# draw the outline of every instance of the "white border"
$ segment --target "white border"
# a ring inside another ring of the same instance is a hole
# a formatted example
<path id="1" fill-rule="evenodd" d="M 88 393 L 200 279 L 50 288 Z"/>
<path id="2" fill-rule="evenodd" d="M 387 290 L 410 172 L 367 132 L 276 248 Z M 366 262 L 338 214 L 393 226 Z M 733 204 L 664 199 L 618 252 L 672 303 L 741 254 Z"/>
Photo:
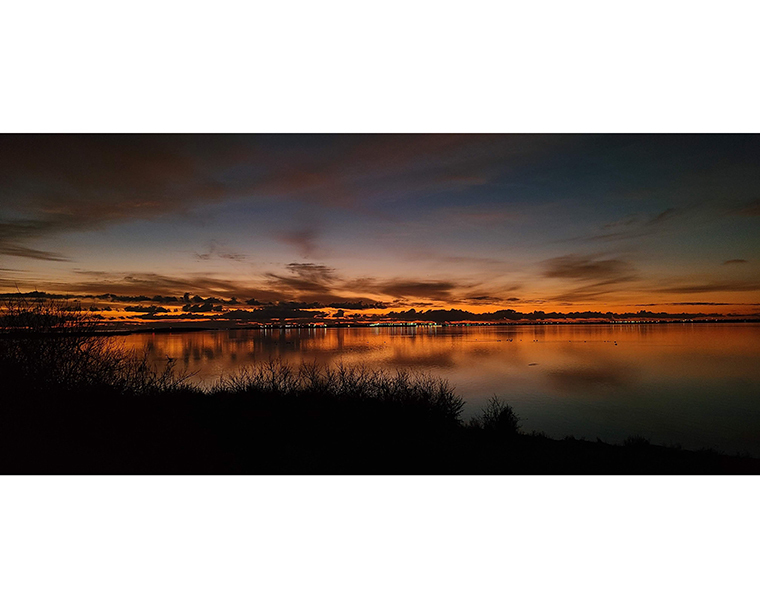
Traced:
<path id="1" fill-rule="evenodd" d="M 756 8 L 741 2 L 540 2 L 320 2 L 137 2 L 112 4 L 90 1 L 15 3 L 2 8 L 0 132 L 759 132 L 760 114 L 756 110 Z M 744 606 L 754 600 L 757 478 L 555 478 L 467 477 L 315 478 L 8 477 L 1 480 L 0 522 L 0 601 L 6 606 L 411 606 L 582 605 L 591 606 Z"/>

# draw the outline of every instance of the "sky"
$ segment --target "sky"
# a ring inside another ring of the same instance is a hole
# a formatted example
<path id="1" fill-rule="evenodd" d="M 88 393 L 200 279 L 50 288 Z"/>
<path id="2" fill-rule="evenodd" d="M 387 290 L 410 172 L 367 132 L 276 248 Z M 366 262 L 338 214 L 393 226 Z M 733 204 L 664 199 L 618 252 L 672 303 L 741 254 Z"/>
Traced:
<path id="1" fill-rule="evenodd" d="M 268 302 L 368 303 L 380 310 L 459 308 L 481 313 L 505 308 L 567 312 L 580 310 L 751 313 L 760 311 L 760 145 L 759 135 L 427 135 L 6 135 L 0 136 L 0 292 L 41 291 L 72 294 L 191 295 Z"/>

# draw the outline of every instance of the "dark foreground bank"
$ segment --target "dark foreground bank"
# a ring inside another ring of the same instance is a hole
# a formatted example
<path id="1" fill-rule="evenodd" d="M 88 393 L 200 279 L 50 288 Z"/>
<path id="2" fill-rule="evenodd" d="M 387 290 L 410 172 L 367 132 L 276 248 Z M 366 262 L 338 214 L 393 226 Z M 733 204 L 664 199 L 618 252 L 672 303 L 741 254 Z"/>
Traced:
<path id="1" fill-rule="evenodd" d="M 570 439 L 555 440 L 540 436 L 501 432 L 464 425 L 448 426 L 412 415 L 394 421 L 386 420 L 387 413 L 365 411 L 358 414 L 350 404 L 302 404 L 286 400 L 252 401 L 232 396 L 172 395 L 159 400 L 108 398 L 108 403 L 96 400 L 63 405 L 59 400 L 25 405 L 23 413 L 17 409 L 2 414 L 1 474 L 728 474 L 760 474 L 760 460 L 724 455 L 709 451 L 697 452 L 636 443 L 624 446 Z"/>
<path id="2" fill-rule="evenodd" d="M 465 424 L 460 417 L 462 401 L 442 381 L 405 375 L 375 375 L 359 370 L 336 370 L 326 386 L 324 378 L 309 387 L 300 372 L 277 365 L 259 368 L 255 376 L 221 385 L 205 392 L 180 384 L 123 392 L 110 387 L 53 391 L 43 386 L 17 392 L 5 402 L 0 415 L 0 474 L 753 474 L 760 473 L 760 460 L 705 451 L 693 451 L 650 445 L 645 441 L 631 439 L 621 446 L 573 439 L 555 440 L 541 435 L 520 433 L 518 421 L 511 409 L 494 401 L 479 419 Z"/>

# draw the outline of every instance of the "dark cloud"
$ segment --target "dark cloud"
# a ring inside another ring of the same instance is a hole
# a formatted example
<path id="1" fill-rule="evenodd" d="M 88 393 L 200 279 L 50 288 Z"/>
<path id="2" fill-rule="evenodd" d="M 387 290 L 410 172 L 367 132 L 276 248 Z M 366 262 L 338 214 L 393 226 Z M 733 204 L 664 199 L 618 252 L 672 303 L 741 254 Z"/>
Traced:
<path id="1" fill-rule="evenodd" d="M 597 234 L 587 235 L 565 239 L 561 242 L 581 241 L 586 242 L 609 242 L 641 238 L 667 230 L 672 230 L 672 222 L 676 219 L 684 220 L 694 215 L 697 208 L 674 208 L 670 207 L 657 214 L 647 218 L 637 214 L 627 216 L 615 221 L 604 224 L 601 228 L 601 232 Z"/>
<path id="2" fill-rule="evenodd" d="M 216 258 L 224 259 L 241 262 L 246 260 L 247 256 L 243 254 L 233 252 L 225 248 L 212 239 L 206 246 L 206 251 L 203 253 L 195 253 L 196 259 L 200 261 L 207 261 Z"/>
<path id="3" fill-rule="evenodd" d="M 335 269 L 324 265 L 311 263 L 289 263 L 286 268 L 301 279 L 317 282 L 329 282 L 333 280 L 335 276 Z"/>
<path id="4" fill-rule="evenodd" d="M 47 261 L 62 262 L 70 261 L 69 259 L 59 254 L 47 251 L 27 247 L 23 245 L 0 241 L 0 255 L 29 258 Z"/>
<path id="5" fill-rule="evenodd" d="M 474 303 L 486 304 L 491 303 L 499 303 L 504 300 L 493 296 L 485 295 L 471 295 L 461 299 Z M 516 297 L 514 300 L 518 300 Z"/>
<path id="6" fill-rule="evenodd" d="M 629 263 L 620 259 L 601 259 L 590 256 L 568 255 L 547 260 L 543 263 L 544 267 L 543 277 L 565 279 L 573 282 L 578 285 L 562 293 L 547 297 L 550 301 L 568 304 L 580 301 L 593 301 L 603 298 L 611 293 L 618 292 L 629 283 L 638 279 L 638 275 L 634 267 Z"/>
<path id="7" fill-rule="evenodd" d="M 333 300 L 341 296 L 334 291 L 338 281 L 334 269 L 324 265 L 308 263 L 292 263 L 287 265 L 288 274 L 266 273 L 265 277 L 270 291 L 281 294 L 276 300 L 286 300 L 300 297 L 322 301 Z"/>
<path id="8" fill-rule="evenodd" d="M 505 161 L 522 164 L 568 138 L 548 136 L 506 135 L 257 135 L 61 135 L 4 135 L 0 137 L 0 197 L 10 217 L 0 217 L 0 242 L 5 248 L 5 255 L 27 255 L 36 249 L 24 241 L 63 232 L 90 230 L 121 222 L 185 213 L 201 205 L 213 204 L 225 199 L 247 199 L 250 206 L 266 199 L 288 197 L 309 206 L 365 208 L 368 202 L 417 193 L 464 189 L 481 185 L 505 170 Z M 313 255 L 315 234 L 309 229 L 283 233 L 280 238 L 295 245 L 305 257 Z M 61 260 L 61 255 L 48 252 L 45 260 Z"/>
<path id="9" fill-rule="evenodd" d="M 218 317 L 231 320 L 252 321 L 263 321 L 275 319 L 284 319 L 288 318 L 305 320 L 312 319 L 321 319 L 327 316 L 327 313 L 321 311 L 305 310 L 288 306 L 276 305 L 270 305 L 254 310 L 231 310 L 223 313 Z"/>
<path id="10" fill-rule="evenodd" d="M 760 305 L 757 303 L 740 303 L 718 302 L 670 302 L 666 303 L 633 304 L 634 307 L 650 307 L 673 306 L 747 306 Z"/>
<path id="11" fill-rule="evenodd" d="M 235 299 L 242 296 L 250 303 L 304 300 L 304 296 L 321 304 L 340 300 L 344 297 L 330 288 L 334 273 L 333 269 L 322 265 L 310 264 L 290 264 L 288 275 L 267 274 L 263 285 L 253 285 L 243 280 L 221 279 L 209 274 L 194 273 L 172 276 L 156 273 L 111 273 L 100 271 L 74 271 L 80 279 L 66 282 L 46 282 L 46 288 L 55 291 L 75 292 L 79 293 L 120 294 L 116 298 L 128 301 L 154 300 L 165 296 L 145 296 L 146 293 L 203 294 L 209 297 L 193 296 L 192 303 L 233 303 Z M 173 295 L 162 301 L 176 301 L 177 296 Z"/>
<path id="12" fill-rule="evenodd" d="M 186 205 L 186 201 L 214 201 L 225 195 L 297 196 L 305 201 L 333 205 L 354 205 L 363 194 L 376 193 L 378 185 L 392 177 L 407 191 L 437 185 L 456 187 L 483 184 L 508 159 L 520 159 L 542 153 L 560 138 L 550 136 L 433 134 L 429 135 L 282 135 L 272 136 L 218 135 L 4 135 L 0 144 L 0 174 L 9 203 L 19 209 L 30 203 L 34 208 L 52 210 L 52 204 L 70 210 L 76 203 L 97 212 L 94 221 L 151 215 Z"/>
<path id="13" fill-rule="evenodd" d="M 217 253 L 218 257 L 234 261 L 243 261 L 248 257 L 244 254 L 234 253 L 228 252 L 223 253 Z"/>
<path id="14" fill-rule="evenodd" d="M 243 296 L 251 305 L 263 302 L 296 302 L 300 305 L 353 309 L 384 308 L 408 305 L 413 301 L 423 300 L 430 305 L 435 301 L 456 301 L 479 303 L 500 303 L 503 299 L 482 291 L 458 298 L 455 292 L 474 288 L 471 283 L 459 283 L 452 280 L 379 279 L 371 278 L 347 279 L 339 275 L 334 268 L 322 264 L 308 263 L 291 263 L 286 266 L 286 272 L 268 272 L 263 275 L 264 282 L 246 284 L 242 281 L 217 278 L 211 275 L 194 273 L 172 276 L 156 273 L 112 273 L 101 271 L 74 270 L 79 279 L 67 282 L 48 282 L 45 286 L 51 290 L 84 293 L 117 294 L 121 297 L 153 299 L 142 294 L 159 293 L 182 294 L 188 292 L 198 294 L 216 294 L 220 297 L 230 298 Z M 390 299 L 378 298 L 382 294 Z"/>
<path id="15" fill-rule="evenodd" d="M 616 230 L 627 227 L 635 225 L 640 223 L 640 218 L 635 215 L 630 216 L 615 221 L 606 223 L 603 227 L 603 229 L 608 230 Z"/>
<path id="16" fill-rule="evenodd" d="M 134 312 L 148 314 L 166 313 L 170 312 L 169 309 L 159 306 L 126 306 L 124 310 L 127 312 Z"/>
<path id="17" fill-rule="evenodd" d="M 748 216 L 756 217 L 760 215 L 760 197 L 746 204 L 734 209 L 731 213 L 735 215 Z"/>
<path id="18" fill-rule="evenodd" d="M 55 222 L 39 220 L 16 220 L 0 221 L 0 255 L 21 257 L 49 261 L 62 262 L 69 261 L 66 257 L 56 253 L 27 246 L 22 243 L 29 240 L 55 232 L 57 227 Z"/>
<path id="19" fill-rule="evenodd" d="M 654 217 L 648 220 L 645 225 L 648 226 L 657 226 L 669 221 L 683 213 L 679 210 L 674 208 L 669 208 Z"/>
<path id="20" fill-rule="evenodd" d="M 590 284 L 563 292 L 552 296 L 548 296 L 543 302 L 548 301 L 559 305 L 566 306 L 574 305 L 578 302 L 584 302 L 604 300 L 611 294 L 622 291 L 619 282 L 615 281 L 605 281 L 602 282 Z M 536 301 L 537 305 L 543 301 Z"/>
<path id="21" fill-rule="evenodd" d="M 63 283 L 48 282 L 49 289 L 56 291 L 91 293 L 116 293 L 122 296 L 136 296 L 148 293 L 154 293 L 158 292 L 180 294 L 187 292 L 208 294 L 213 293 L 228 297 L 236 296 L 246 292 L 239 282 L 216 278 L 212 276 L 200 274 L 192 274 L 180 276 L 170 276 L 157 273 L 137 273 L 127 274 L 109 273 L 94 271 L 75 271 L 82 279 L 78 281 L 71 281 Z"/>
<path id="22" fill-rule="evenodd" d="M 319 309 L 326 308 L 327 306 L 317 301 L 312 302 L 300 301 L 280 301 L 275 305 L 286 308 L 301 309 Z M 264 306 L 274 306 L 271 303 Z"/>
<path id="23" fill-rule="evenodd" d="M 745 259 L 730 259 L 725 261 L 721 264 L 726 265 L 739 264 L 743 264 L 749 262 Z"/>
<path id="24" fill-rule="evenodd" d="M 434 300 L 450 300 L 454 298 L 453 294 L 454 290 L 472 286 L 458 284 L 453 281 L 442 280 L 436 281 L 425 281 L 405 279 L 396 279 L 384 280 L 372 278 L 346 279 L 337 275 L 335 269 L 321 264 L 305 263 L 291 263 L 286 267 L 290 274 L 266 273 L 267 284 L 270 290 L 288 294 L 292 297 L 313 299 L 322 302 L 337 302 L 345 299 L 344 293 L 365 293 L 369 295 L 381 294 L 405 302 L 410 298 L 426 298 Z"/>
<path id="25" fill-rule="evenodd" d="M 384 198 L 422 191 L 458 190 L 483 184 L 503 170 L 505 161 L 521 162 L 528 156 L 543 153 L 560 139 L 552 136 L 431 134 L 427 135 L 363 135 L 279 137 L 282 154 L 268 155 L 267 168 L 257 185 L 258 190 L 267 194 L 295 196 L 304 201 L 330 206 L 361 207 L 366 200 L 380 196 Z"/>
<path id="26" fill-rule="evenodd" d="M 136 317 L 140 319 L 147 320 L 163 321 L 166 320 L 187 320 L 189 319 L 201 321 L 205 321 L 210 318 L 204 314 L 196 313 L 160 314 L 156 313 L 144 313 Z M 130 320 L 135 317 L 121 317 Z"/>
<path id="27" fill-rule="evenodd" d="M 0 189 L 5 209 L 13 209 L 32 220 L 46 222 L 49 230 L 81 230 L 132 219 L 156 217 L 227 199 L 244 199 L 255 205 L 256 199 L 289 197 L 309 206 L 365 209 L 369 202 L 387 201 L 421 193 L 458 192 L 490 185 L 505 177 L 533 184 L 552 181 L 588 191 L 589 167 L 599 167 L 601 178 L 621 180 L 619 163 L 625 162 L 632 177 L 620 187 L 625 194 L 646 192 L 644 177 L 656 184 L 673 181 L 673 170 L 679 175 L 688 169 L 701 176 L 708 167 L 694 165 L 693 149 L 713 149 L 718 142 L 715 136 L 680 138 L 673 136 L 650 137 L 501 134 L 188 135 L 61 135 L 4 135 L 0 141 Z M 460 209 L 462 218 L 491 222 L 512 218 L 512 211 L 501 206 L 483 214 L 478 210 Z M 656 226 L 677 215 L 673 208 L 643 222 Z M 758 201 L 737 212 L 758 215 Z M 730 152 L 740 149 L 730 138 L 721 140 Z M 754 141 L 744 141 L 745 154 L 751 155 L 756 148 Z M 659 162 L 655 148 L 668 155 L 669 164 Z M 675 166 L 678 157 L 684 166 Z"/>
<path id="28" fill-rule="evenodd" d="M 395 297 L 420 297 L 444 300 L 451 298 L 451 291 L 457 287 L 456 283 L 449 281 L 419 281 L 395 280 L 382 283 L 378 285 L 380 292 Z"/>
<path id="29" fill-rule="evenodd" d="M 318 232 L 315 228 L 306 228 L 301 230 L 285 231 L 278 234 L 277 237 L 281 242 L 294 246 L 302 257 L 309 258 L 314 256 L 318 249 L 316 241 Z"/>
<path id="30" fill-rule="evenodd" d="M 188 304 L 184 305 L 181 309 L 185 312 L 195 313 L 212 312 L 221 312 L 223 309 L 222 305 L 216 305 L 211 302 L 202 302 L 204 303 Z"/>
<path id="31" fill-rule="evenodd" d="M 485 305 L 500 306 L 516 302 L 523 302 L 522 298 L 514 297 L 510 297 L 506 298 L 500 295 L 496 295 L 493 293 L 485 293 L 479 291 L 464 294 L 455 300 L 450 300 L 448 303 L 470 305 Z M 512 292 L 521 288 L 521 285 L 516 285 L 500 288 L 497 293 Z"/>
<path id="32" fill-rule="evenodd" d="M 193 150 L 193 140 L 188 136 L 88 135 L 3 135 L 0 142 L 0 192 L 6 212 L 14 212 L 17 217 L 5 218 L 0 226 L 0 242 L 6 249 L 6 255 L 24 255 L 24 249 L 8 249 L 9 245 L 21 247 L 28 240 L 63 232 L 88 230 L 128 220 L 151 218 L 187 209 L 198 203 L 218 201 L 225 194 L 225 187 L 214 175 L 211 151 Z M 58 254 L 49 254 L 48 259 L 60 261 Z"/>
<path id="33" fill-rule="evenodd" d="M 442 280 L 436 281 L 421 281 L 402 279 L 380 280 L 366 278 L 346 283 L 347 288 L 355 290 L 365 290 L 372 293 L 379 293 L 400 299 L 413 298 L 426 298 L 446 301 L 453 298 L 452 291 L 460 287 L 467 287 L 451 281 Z"/>
<path id="34" fill-rule="evenodd" d="M 674 285 L 650 290 L 659 293 L 698 293 L 721 292 L 738 292 L 755 291 L 760 290 L 760 282 L 754 281 L 714 281 L 710 282 Z"/>
<path id="35" fill-rule="evenodd" d="M 351 301 L 331 302 L 325 307 L 351 310 L 382 309 L 386 309 L 390 308 L 390 304 L 385 302 L 379 302 L 358 300 L 360 301 Z"/>
<path id="36" fill-rule="evenodd" d="M 545 260 L 543 276 L 550 278 L 563 278 L 561 279 L 605 281 L 597 285 L 602 285 L 608 282 L 619 282 L 630 281 L 636 278 L 635 270 L 628 262 L 618 259 L 599 259 L 591 256 L 568 255 Z"/>

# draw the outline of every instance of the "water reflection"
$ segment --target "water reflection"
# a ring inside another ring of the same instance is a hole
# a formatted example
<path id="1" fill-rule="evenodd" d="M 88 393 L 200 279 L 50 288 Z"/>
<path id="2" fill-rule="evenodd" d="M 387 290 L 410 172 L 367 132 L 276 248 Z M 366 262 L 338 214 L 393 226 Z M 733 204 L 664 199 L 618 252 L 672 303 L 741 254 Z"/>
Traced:
<path id="1" fill-rule="evenodd" d="M 587 394 L 608 393 L 631 386 L 634 380 L 633 371 L 627 368 L 612 366 L 605 368 L 571 368 L 551 370 L 548 374 L 553 389 L 563 393 L 574 394 Z"/>
<path id="2" fill-rule="evenodd" d="M 196 381 L 209 382 L 244 365 L 279 357 L 297 364 L 301 362 L 361 364 L 381 368 L 407 367 L 447 377 L 467 401 L 465 416 L 474 415 L 494 393 L 506 399 L 522 415 L 524 429 L 544 431 L 553 436 L 575 435 L 617 442 L 632 434 L 640 434 L 660 443 L 680 443 L 687 447 L 714 447 L 728 451 L 745 450 L 760 455 L 760 337 L 760 324 L 659 324 L 633 325 L 503 326 L 456 328 L 435 327 L 251 330 L 165 334 L 136 334 L 123 339 L 129 347 L 148 348 L 155 362 L 169 357 L 199 372 Z"/>

